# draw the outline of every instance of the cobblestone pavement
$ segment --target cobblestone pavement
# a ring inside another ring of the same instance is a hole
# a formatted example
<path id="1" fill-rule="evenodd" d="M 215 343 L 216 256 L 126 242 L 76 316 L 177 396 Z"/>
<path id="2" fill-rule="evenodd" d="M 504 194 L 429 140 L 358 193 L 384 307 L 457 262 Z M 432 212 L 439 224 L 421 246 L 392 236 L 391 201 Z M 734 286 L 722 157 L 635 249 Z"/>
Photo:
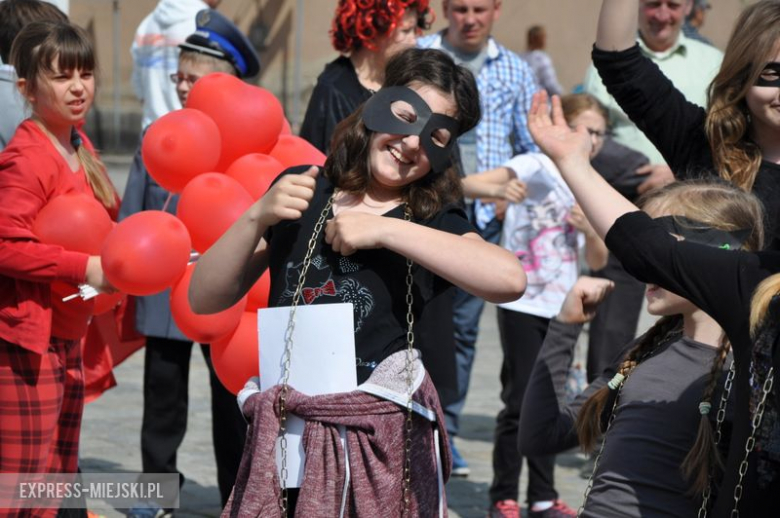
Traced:
<path id="1" fill-rule="evenodd" d="M 456 440 L 457 447 L 470 464 L 472 474 L 467 478 L 452 478 L 446 487 L 451 516 L 457 518 L 480 518 L 485 516 L 488 500 L 488 490 L 492 475 L 491 462 L 493 429 L 496 415 L 500 408 L 498 375 L 501 359 L 494 307 L 488 304 L 482 318 L 471 388 L 464 411 L 461 434 Z M 143 349 L 127 360 L 114 371 L 119 385 L 86 407 L 81 438 L 81 467 L 84 472 L 136 472 L 141 470 L 140 447 L 140 430 L 142 407 Z M 200 352 L 193 352 L 190 376 L 190 401 L 188 430 L 178 456 L 178 466 L 187 478 L 181 497 L 181 507 L 176 513 L 176 517 L 191 517 L 218 516 L 220 510 L 213 450 L 211 445 L 209 392 L 207 371 Z M 555 474 L 556 485 L 561 497 L 573 507 L 579 506 L 586 482 L 579 475 L 584 459 L 573 451 L 558 456 Z M 112 177 L 120 190 L 124 187 L 126 171 L 129 166 L 127 158 L 105 157 Z M 121 510 L 95 508 L 95 512 L 111 518 L 125 515 Z M 520 484 L 521 500 L 525 498 L 525 475 Z M 644 317 L 643 326 L 648 325 Z"/>

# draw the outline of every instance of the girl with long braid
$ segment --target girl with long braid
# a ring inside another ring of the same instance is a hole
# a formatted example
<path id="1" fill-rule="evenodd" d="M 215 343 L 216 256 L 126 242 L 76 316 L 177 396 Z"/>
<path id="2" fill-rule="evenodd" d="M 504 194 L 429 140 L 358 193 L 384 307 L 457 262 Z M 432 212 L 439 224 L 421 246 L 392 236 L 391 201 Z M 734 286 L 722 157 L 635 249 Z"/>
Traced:
<path id="1" fill-rule="evenodd" d="M 567 401 L 564 386 L 583 319 L 582 295 L 612 289 L 609 281 L 594 279 L 578 281 L 578 286 L 568 294 L 559 314 L 553 319 L 531 377 L 521 420 L 520 448 L 524 451 L 555 453 L 578 445 L 596 454 L 596 462 L 581 516 L 694 516 L 702 504 L 712 468 L 720 461 L 716 445 L 725 446 L 725 440 L 716 440 L 731 423 L 716 419 L 721 402 L 729 394 L 722 389 L 731 364 L 730 343 L 715 320 L 689 301 L 653 284 L 647 287 L 648 312 L 661 317 L 649 331 L 625 347 L 615 364 L 598 378 L 574 402 Z M 761 208 L 757 198 L 726 183 L 680 182 L 652 192 L 643 199 L 644 210 L 669 226 L 669 231 L 689 241 L 749 250 L 760 250 L 762 238 Z M 599 442 L 603 421 L 608 429 L 603 442 Z"/>
<path id="2" fill-rule="evenodd" d="M 54 295 L 53 283 L 88 284 L 99 291 L 114 291 L 103 272 L 99 256 L 65 249 L 61 246 L 42 243 L 31 230 L 41 210 L 54 199 L 67 194 L 82 193 L 94 197 L 111 214 L 116 215 L 119 200 L 103 166 L 86 136 L 80 129 L 94 100 L 96 59 L 90 39 L 83 29 L 62 21 L 29 23 L 15 38 L 11 51 L 11 62 L 18 74 L 18 89 L 31 108 L 32 116 L 21 123 L 8 145 L 0 155 L 0 409 L 0 473 L 76 473 L 78 466 L 79 433 L 84 403 L 84 376 L 80 341 L 86 332 L 94 303 L 89 301 L 80 304 L 64 303 Z M 54 516 L 58 509 L 30 511 L 33 515 Z M 0 510 L 0 516 L 19 516 L 19 510 Z"/>
<path id="3" fill-rule="evenodd" d="M 563 118 L 559 99 L 553 98 L 551 118 L 548 110 L 546 93 L 541 93 L 535 98 L 529 117 L 529 128 L 537 143 L 555 162 L 594 228 L 631 274 L 641 281 L 653 284 L 687 299 L 716 321 L 724 330 L 732 346 L 735 365 L 732 394 L 733 404 L 728 405 L 734 412 L 727 458 L 720 483 L 716 472 L 712 484 L 714 505 L 703 509 L 702 515 L 711 508 L 711 516 L 766 516 L 775 503 L 780 484 L 780 423 L 777 406 L 778 386 L 773 384 L 774 368 L 780 365 L 780 351 L 776 345 L 780 334 L 777 301 L 780 254 L 773 251 L 755 252 L 724 250 L 708 224 L 677 217 L 654 221 L 617 193 L 589 166 L 590 141 L 584 128 L 570 129 Z M 628 386 L 624 378 L 616 377 L 611 384 L 619 393 Z M 716 398 L 699 407 L 699 411 L 708 415 L 716 405 Z M 755 232 L 755 226 L 728 232 L 737 239 L 747 232 Z M 690 372 L 680 372 L 678 376 L 691 379 Z M 601 422 L 602 432 L 611 423 Z M 703 247 L 701 241 L 716 245 Z M 641 370 L 636 369 L 629 377 L 637 375 Z M 619 412 L 610 422 L 615 425 Z"/>

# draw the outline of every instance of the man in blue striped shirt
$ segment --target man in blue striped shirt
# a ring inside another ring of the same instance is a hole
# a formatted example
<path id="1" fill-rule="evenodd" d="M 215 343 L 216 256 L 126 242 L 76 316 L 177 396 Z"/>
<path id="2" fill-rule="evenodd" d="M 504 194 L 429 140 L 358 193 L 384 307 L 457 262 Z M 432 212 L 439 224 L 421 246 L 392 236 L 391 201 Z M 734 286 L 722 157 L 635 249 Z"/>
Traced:
<path id="1" fill-rule="evenodd" d="M 420 47 L 443 49 L 459 64 L 469 69 L 475 75 L 481 99 L 482 119 L 475 129 L 461 136 L 458 141 L 463 173 L 467 175 L 498 167 L 516 155 L 538 150 L 527 129 L 527 114 L 533 93 L 537 90 L 534 72 L 519 56 L 499 44 L 491 35 L 492 26 L 500 14 L 502 0 L 443 0 L 442 9 L 449 23 L 443 31 L 417 40 Z M 458 290 L 454 304 L 454 321 L 458 376 L 458 401 L 445 405 L 444 412 L 450 437 L 457 435 L 459 415 L 465 401 L 475 350 L 479 319 L 484 305 L 482 300 Z M 509 501 L 513 507 L 517 505 L 521 458 L 515 441 L 502 441 L 497 437 L 494 453 L 494 480 L 491 490 L 491 516 L 510 516 L 514 509 L 506 509 L 508 515 L 499 509 Z M 552 462 L 545 459 L 540 466 L 531 466 L 528 496 L 530 504 L 540 503 L 542 507 L 556 503 L 557 495 L 553 486 Z M 501 221 L 496 216 L 496 200 L 500 205 L 504 200 L 475 199 L 469 206 L 472 221 L 486 240 L 497 243 L 501 233 Z M 468 465 L 453 447 L 453 475 L 466 476 L 469 472 Z"/>

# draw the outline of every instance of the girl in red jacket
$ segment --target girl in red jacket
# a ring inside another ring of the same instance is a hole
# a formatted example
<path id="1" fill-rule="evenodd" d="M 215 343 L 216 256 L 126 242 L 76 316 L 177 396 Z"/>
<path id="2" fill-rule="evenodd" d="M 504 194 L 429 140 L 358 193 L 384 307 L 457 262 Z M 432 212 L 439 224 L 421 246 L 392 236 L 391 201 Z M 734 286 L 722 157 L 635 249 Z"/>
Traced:
<path id="1" fill-rule="evenodd" d="M 92 104 L 95 87 L 95 56 L 87 35 L 82 29 L 63 22 L 37 22 L 27 26 L 17 37 L 11 50 L 11 62 L 18 74 L 18 89 L 32 109 L 32 116 L 21 124 L 9 144 L 0 155 L 0 410 L 0 473 L 69 473 L 77 471 L 79 433 L 83 406 L 83 373 L 79 341 L 85 333 L 92 309 L 91 303 L 65 303 L 52 294 L 52 282 L 59 281 L 73 285 L 88 284 L 100 291 L 113 290 L 103 274 L 99 256 L 65 250 L 59 246 L 41 243 L 31 230 L 38 213 L 53 199 L 67 193 L 90 193 L 111 212 L 118 204 L 117 194 L 85 135 L 79 130 Z"/>

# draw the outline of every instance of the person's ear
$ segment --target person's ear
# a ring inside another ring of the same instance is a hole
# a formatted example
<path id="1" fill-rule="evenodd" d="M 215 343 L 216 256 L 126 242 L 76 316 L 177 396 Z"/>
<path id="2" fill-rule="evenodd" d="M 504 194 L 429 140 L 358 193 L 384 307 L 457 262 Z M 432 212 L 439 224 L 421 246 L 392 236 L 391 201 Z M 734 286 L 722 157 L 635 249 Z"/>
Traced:
<path id="1" fill-rule="evenodd" d="M 694 4 L 694 0 L 686 0 L 686 2 L 684 8 L 684 17 L 687 19 L 690 15 L 693 9 Z"/>
<path id="2" fill-rule="evenodd" d="M 494 0 L 494 7 L 493 20 L 494 22 L 498 20 L 500 13 L 502 2 L 502 0 Z"/>
<path id="3" fill-rule="evenodd" d="M 29 103 L 33 103 L 35 101 L 35 97 L 31 91 L 28 91 L 30 86 L 26 78 L 18 78 L 16 85 L 19 92 Z"/>

